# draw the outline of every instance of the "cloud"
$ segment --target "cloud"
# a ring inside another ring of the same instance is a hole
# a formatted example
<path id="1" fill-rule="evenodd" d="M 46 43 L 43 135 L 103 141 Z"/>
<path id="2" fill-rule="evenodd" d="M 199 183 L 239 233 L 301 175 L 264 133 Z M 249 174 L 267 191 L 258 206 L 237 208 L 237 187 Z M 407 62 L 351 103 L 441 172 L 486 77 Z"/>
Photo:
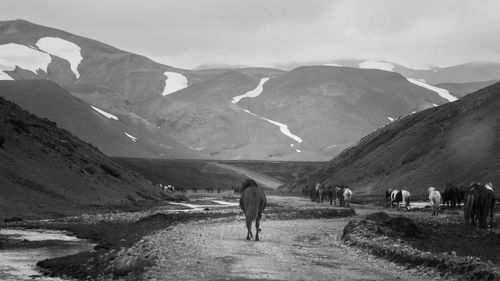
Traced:
<path id="1" fill-rule="evenodd" d="M 493 0 L 474 1 L 468 0 L 457 1 L 453 0 L 317 0 L 313 1 L 301 0 L 210 0 L 168 0 L 131 1 L 119 0 L 56 1 L 3 0 L 0 16 L 2 20 L 22 18 L 102 41 L 120 48 L 149 56 L 167 64 L 182 67 L 194 67 L 200 64 L 215 62 L 233 64 L 267 64 L 275 62 L 306 61 L 342 58 L 354 58 L 383 59 L 414 66 L 457 64 L 477 60 L 500 60 L 499 47 L 500 18 L 496 14 L 500 7 L 500 2 Z"/>

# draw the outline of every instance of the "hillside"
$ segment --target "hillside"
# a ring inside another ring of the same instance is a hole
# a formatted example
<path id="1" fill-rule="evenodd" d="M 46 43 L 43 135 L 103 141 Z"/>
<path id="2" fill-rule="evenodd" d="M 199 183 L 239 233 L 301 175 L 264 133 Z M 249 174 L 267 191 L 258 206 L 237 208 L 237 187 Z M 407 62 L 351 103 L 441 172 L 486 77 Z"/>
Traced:
<path id="1" fill-rule="evenodd" d="M 240 102 L 241 106 L 258 115 L 287 124 L 293 133 L 301 138 L 303 142 L 299 144 L 290 139 L 288 144 L 295 144 L 294 148 L 300 147 L 300 151 L 313 151 L 317 154 L 326 156 L 331 158 L 366 134 L 405 114 L 431 107 L 435 104 L 441 104 L 447 102 L 436 93 L 410 83 L 402 76 L 396 73 L 378 70 L 328 66 L 311 66 L 298 68 L 271 79 L 267 82 L 261 95 L 251 99 L 245 99 Z M 285 160 L 294 160 L 292 156 Z"/>
<path id="2" fill-rule="evenodd" d="M 97 147 L 108 156 L 123 156 L 145 158 L 200 158 L 194 151 L 172 139 L 163 131 L 138 116 L 131 114 L 127 115 L 119 114 L 115 115 L 90 106 L 71 95 L 56 84 L 47 80 L 18 80 L 14 81 L 0 81 L 0 96 L 14 102 L 23 108 L 41 117 L 45 117 L 54 122 L 60 127 L 70 132 L 79 138 Z"/>
<path id="3" fill-rule="evenodd" d="M 121 166 L 107 157 L 94 147 L 80 140 L 66 131 L 56 127 L 55 123 L 46 119 L 42 119 L 22 109 L 15 104 L 0 97 L 0 135 L 5 136 L 5 142 L 0 150 L 0 218 L 17 216 L 40 217 L 66 215 L 112 208 L 133 208 L 146 204 L 155 203 L 166 198 L 146 180 L 134 172 Z"/>
<path id="4" fill-rule="evenodd" d="M 0 22 L 0 51 L 7 55 L 2 62 L 4 72 L 15 80 L 24 79 L 47 79 L 55 82 L 91 104 L 108 109 L 120 109 L 125 107 L 129 104 L 154 98 L 175 89 L 179 75 L 189 72 L 157 63 L 141 55 L 130 53 L 97 41 L 76 35 L 60 30 L 31 23 L 23 20 Z M 173 77 L 169 80 L 168 75 L 174 73 Z"/>
<path id="5" fill-rule="evenodd" d="M 495 187 L 500 181 L 500 128 L 500 83 L 498 83 L 468 95 L 458 101 L 449 103 L 404 117 L 366 136 L 357 144 L 344 151 L 316 172 L 308 174 L 292 184 L 282 187 L 281 191 L 300 190 L 301 186 L 318 181 L 335 184 L 345 183 L 351 186 L 356 194 L 383 194 L 384 190 L 390 187 L 409 189 L 413 194 L 424 194 L 427 187 L 434 186 L 441 190 L 444 184 L 449 182 L 463 186 L 473 181 L 492 181 Z"/>

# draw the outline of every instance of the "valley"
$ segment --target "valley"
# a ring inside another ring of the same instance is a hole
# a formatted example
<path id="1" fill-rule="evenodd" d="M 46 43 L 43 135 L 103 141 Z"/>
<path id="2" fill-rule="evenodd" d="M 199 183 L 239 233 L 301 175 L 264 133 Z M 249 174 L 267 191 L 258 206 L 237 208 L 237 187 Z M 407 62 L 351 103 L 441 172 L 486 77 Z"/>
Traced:
<path id="1" fill-rule="evenodd" d="M 491 61 L 411 68 L 385 58 L 358 54 L 352 59 L 306 59 L 247 65 L 236 62 L 214 63 L 200 62 L 200 67 L 184 68 L 165 63 L 193 55 L 194 49 L 217 34 L 207 32 L 197 43 L 170 54 L 158 49 L 163 58 L 148 56 L 125 44 L 131 51 L 63 30 L 23 20 L 1 20 L 0 30 L 0 257 L 23 257 L 24 250 L 31 250 L 32 259 L 22 262 L 9 259 L 18 269 L 0 265 L 0 279 L 14 280 L 276 280 L 500 280 L 499 238 L 500 220 L 499 210 L 500 154 L 500 63 Z M 267 197 L 256 188 L 252 211 L 265 206 L 259 241 L 245 239 L 245 216 L 239 204 L 248 204 L 240 193 L 251 178 Z M 311 189 L 346 185 L 352 193 L 338 193 L 349 202 L 347 207 L 309 199 Z M 387 189 L 406 190 L 409 206 L 404 212 L 387 205 Z M 432 186 L 443 195 L 439 216 L 431 216 L 428 188 Z M 465 224 L 466 215 L 484 214 L 490 211 L 490 221 L 482 228 Z M 166 26 L 148 42 L 151 46 L 176 33 Z M 241 53 L 250 58 L 261 45 L 275 47 L 250 37 L 252 49 Z M 446 201 L 459 200 L 460 189 L 468 207 L 446 207 Z M 130 42 L 148 31 L 127 30 Z M 224 42 L 233 41 L 223 38 L 211 52 L 218 55 Z M 65 244 L 64 239 L 79 241 L 74 249 Z M 315 53 L 316 47 L 306 46 L 302 53 Z M 248 25 L 241 35 L 258 28 Z M 178 48 L 179 42 L 171 41 L 168 47 Z M 42 241 L 29 239 L 47 235 Z M 192 18 L 176 20 L 187 24 Z M 203 14 L 216 12 L 209 7 Z M 314 39 L 308 35 L 302 41 Z"/>

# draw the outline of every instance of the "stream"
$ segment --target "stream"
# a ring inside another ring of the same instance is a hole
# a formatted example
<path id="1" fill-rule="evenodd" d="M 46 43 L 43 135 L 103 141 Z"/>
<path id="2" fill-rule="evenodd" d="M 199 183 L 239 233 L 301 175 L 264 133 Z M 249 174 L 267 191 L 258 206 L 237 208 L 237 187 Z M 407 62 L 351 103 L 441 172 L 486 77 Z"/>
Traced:
<path id="1" fill-rule="evenodd" d="M 8 281 L 29 280 L 43 280 L 52 281 L 65 279 L 43 276 L 41 271 L 37 268 L 36 263 L 42 260 L 52 258 L 70 255 L 85 251 L 92 251 L 94 246 L 90 241 L 80 239 L 67 232 L 53 230 L 31 229 L 22 229 L 6 228 L 0 230 L 0 237 L 5 244 L 0 244 L 0 280 Z"/>

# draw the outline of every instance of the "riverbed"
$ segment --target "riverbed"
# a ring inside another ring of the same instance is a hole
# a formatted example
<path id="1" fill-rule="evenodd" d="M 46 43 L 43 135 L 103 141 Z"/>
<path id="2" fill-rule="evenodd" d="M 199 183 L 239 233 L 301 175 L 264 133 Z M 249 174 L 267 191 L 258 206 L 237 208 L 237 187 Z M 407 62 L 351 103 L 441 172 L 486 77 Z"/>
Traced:
<path id="1" fill-rule="evenodd" d="M 69 280 L 67 279 L 55 278 L 44 276 L 42 272 L 37 268 L 36 263 L 41 260 L 70 255 L 86 251 L 92 251 L 94 246 L 90 241 L 79 239 L 67 232 L 54 230 L 5 228 L 0 230 L 0 233 L 3 243 L 0 249 L 0 280 L 8 281 L 27 280 L 45 280 L 50 281 Z"/>

